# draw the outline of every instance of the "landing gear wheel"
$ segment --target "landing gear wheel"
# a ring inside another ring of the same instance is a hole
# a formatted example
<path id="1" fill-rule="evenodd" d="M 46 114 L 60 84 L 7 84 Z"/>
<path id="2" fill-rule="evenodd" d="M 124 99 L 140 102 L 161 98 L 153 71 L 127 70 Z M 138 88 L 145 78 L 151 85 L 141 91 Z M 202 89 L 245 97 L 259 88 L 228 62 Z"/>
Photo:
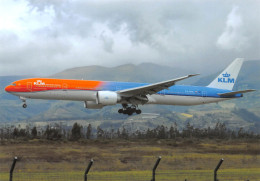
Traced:
<path id="1" fill-rule="evenodd" d="M 131 107 L 127 107 L 126 112 L 126 114 L 131 115 L 133 114 L 132 109 Z"/>
<path id="2" fill-rule="evenodd" d="M 23 104 L 23 108 L 27 108 L 27 104 Z"/>
<path id="3" fill-rule="evenodd" d="M 128 113 L 127 113 L 129 116 L 133 114 L 133 112 L 132 111 L 128 111 Z"/>
<path id="4" fill-rule="evenodd" d="M 123 109 L 123 114 L 127 114 L 128 111 L 125 109 Z"/>
<path id="5" fill-rule="evenodd" d="M 118 113 L 121 113 L 129 115 L 129 116 L 133 114 L 133 113 L 140 114 L 141 114 L 141 111 L 138 107 L 138 105 L 134 105 L 128 106 L 128 104 L 122 104 L 123 109 L 122 107 L 120 110 L 119 108 Z"/>
<path id="6" fill-rule="evenodd" d="M 136 109 L 136 114 L 141 114 L 141 110 L 139 108 L 137 111 Z"/>
<path id="7" fill-rule="evenodd" d="M 131 115 L 135 112 L 132 108 L 131 108 L 127 110 L 127 114 L 130 116 Z"/>

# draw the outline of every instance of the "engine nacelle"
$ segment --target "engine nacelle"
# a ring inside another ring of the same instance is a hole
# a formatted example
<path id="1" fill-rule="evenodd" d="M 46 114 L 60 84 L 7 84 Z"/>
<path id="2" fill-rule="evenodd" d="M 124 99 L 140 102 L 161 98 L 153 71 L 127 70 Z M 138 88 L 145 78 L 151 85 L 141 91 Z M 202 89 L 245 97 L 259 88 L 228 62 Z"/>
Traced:
<path id="1" fill-rule="evenodd" d="M 116 92 L 108 91 L 98 91 L 97 94 L 97 103 L 100 104 L 105 105 L 103 106 L 108 105 L 113 105 L 117 104 L 117 103 L 120 99 L 120 98 Z"/>
<path id="2" fill-rule="evenodd" d="M 101 104 L 97 104 L 96 101 L 85 101 L 85 108 L 92 109 L 102 109 L 104 106 Z"/>

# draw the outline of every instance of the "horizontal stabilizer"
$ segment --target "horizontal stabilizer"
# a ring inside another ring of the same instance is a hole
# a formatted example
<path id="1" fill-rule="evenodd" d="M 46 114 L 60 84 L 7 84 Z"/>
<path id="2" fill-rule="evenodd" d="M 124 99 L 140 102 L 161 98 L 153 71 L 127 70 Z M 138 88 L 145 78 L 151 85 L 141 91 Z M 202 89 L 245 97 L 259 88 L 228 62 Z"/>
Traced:
<path id="1" fill-rule="evenodd" d="M 228 96 L 233 96 L 233 95 L 245 93 L 255 91 L 254 89 L 249 89 L 245 90 L 237 91 L 225 93 L 220 93 L 217 95 L 225 97 Z"/>

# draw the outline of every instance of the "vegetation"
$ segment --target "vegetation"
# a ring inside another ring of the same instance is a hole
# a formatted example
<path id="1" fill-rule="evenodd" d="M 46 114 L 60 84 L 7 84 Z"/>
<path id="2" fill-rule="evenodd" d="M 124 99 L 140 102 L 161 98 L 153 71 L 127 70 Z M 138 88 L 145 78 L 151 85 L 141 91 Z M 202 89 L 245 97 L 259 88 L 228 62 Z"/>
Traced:
<path id="1" fill-rule="evenodd" d="M 15 140 L 3 142 L 0 146 L 0 180 L 8 180 L 8 172 L 14 156 L 18 156 L 18 160 L 14 175 L 17 180 L 54 180 L 58 179 L 66 181 L 71 180 L 82 180 L 82 176 L 90 159 L 93 158 L 94 162 L 90 172 L 90 180 L 131 180 L 151 180 L 151 170 L 158 156 L 163 156 L 157 171 L 157 176 L 158 180 L 193 180 L 211 180 L 213 176 L 213 171 L 220 159 L 224 157 L 224 161 L 219 172 L 219 176 L 220 180 L 259 180 L 260 176 L 260 171 L 259 167 L 260 163 L 260 150 L 259 139 L 235 139 L 231 140 L 223 139 L 212 139 L 178 138 L 174 139 L 142 139 L 138 140 L 114 139 L 81 139 L 78 141 L 63 141 L 43 140 L 35 139 L 27 141 L 21 140 Z"/>
<path id="2" fill-rule="evenodd" d="M 35 127 L 30 128 L 28 125 L 25 129 L 19 127 L 1 128 L 0 157 L 0 180 L 8 180 L 8 171 L 12 161 L 12 157 L 17 156 L 19 158 L 15 172 L 15 177 L 21 180 L 49 180 L 58 179 L 66 181 L 73 180 L 83 180 L 81 179 L 89 159 L 94 158 L 94 164 L 91 169 L 90 176 L 91 180 L 130 180 L 128 179 L 137 180 L 141 179 L 148 180 L 151 178 L 151 169 L 158 156 L 162 156 L 162 160 L 158 168 L 157 175 L 157 179 L 168 180 L 209 180 L 212 176 L 213 171 L 220 158 L 224 158 L 224 162 L 219 173 L 220 180 L 258 180 L 260 176 L 260 152 L 259 135 L 246 132 L 242 128 L 237 131 L 233 131 L 226 128 L 225 124 L 218 122 L 214 127 L 205 129 L 197 128 L 188 123 L 184 129 L 180 130 L 176 122 L 169 128 L 162 125 L 152 129 L 132 132 L 124 127 L 116 130 L 112 129 L 102 129 L 100 126 L 95 129 L 89 124 L 86 128 L 76 123 L 68 130 L 63 129 L 61 125 L 56 124 L 55 126 L 48 125 L 42 132 Z"/>
<path id="3" fill-rule="evenodd" d="M 224 123 L 217 122 L 214 128 L 209 127 L 207 128 L 196 128 L 188 122 L 185 128 L 179 131 L 177 123 L 175 123 L 169 128 L 163 125 L 158 126 L 153 129 L 147 129 L 142 131 L 138 130 L 132 132 L 128 130 L 124 127 L 116 131 L 113 129 L 103 129 L 99 126 L 93 130 L 90 123 L 84 131 L 82 126 L 76 122 L 71 129 L 66 130 L 62 126 L 57 124 L 54 126 L 47 125 L 46 129 L 38 132 L 36 127 L 31 128 L 28 126 L 24 129 L 18 127 L 12 126 L 5 128 L 0 129 L 1 134 L 0 137 L 2 141 L 7 140 L 24 139 L 29 140 L 37 138 L 37 139 L 58 140 L 66 140 L 77 141 L 81 139 L 128 139 L 132 140 L 147 139 L 172 139 L 174 140 L 178 138 L 197 139 L 250 139 L 259 139 L 260 135 L 252 132 L 248 132 L 241 128 L 237 131 L 232 130 L 228 129 Z"/>

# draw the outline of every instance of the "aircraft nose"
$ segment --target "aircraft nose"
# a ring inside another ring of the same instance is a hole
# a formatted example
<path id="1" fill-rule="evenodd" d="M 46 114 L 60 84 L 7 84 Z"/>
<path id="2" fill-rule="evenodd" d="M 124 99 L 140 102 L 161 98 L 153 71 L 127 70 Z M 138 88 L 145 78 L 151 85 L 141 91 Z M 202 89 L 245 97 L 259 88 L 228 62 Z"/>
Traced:
<path id="1" fill-rule="evenodd" d="M 5 87 L 5 91 L 7 92 L 11 92 L 13 87 L 14 86 L 9 85 Z"/>

